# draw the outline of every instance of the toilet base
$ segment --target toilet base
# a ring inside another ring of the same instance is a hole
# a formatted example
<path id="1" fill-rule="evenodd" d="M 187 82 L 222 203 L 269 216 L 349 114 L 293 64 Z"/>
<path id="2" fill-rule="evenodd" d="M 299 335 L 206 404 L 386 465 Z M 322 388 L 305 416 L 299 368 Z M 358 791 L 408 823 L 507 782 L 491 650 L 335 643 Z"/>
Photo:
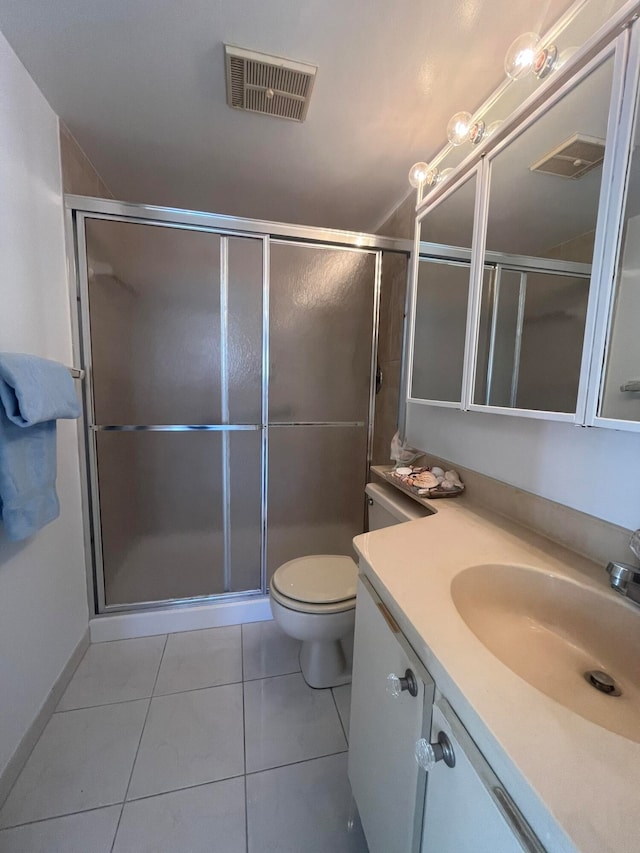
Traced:
<path id="1" fill-rule="evenodd" d="M 340 686 L 351 682 L 352 675 L 350 662 L 341 641 L 325 641 L 307 641 L 303 643 L 300 653 L 300 664 L 303 677 L 305 681 L 310 687 L 320 689 Z"/>

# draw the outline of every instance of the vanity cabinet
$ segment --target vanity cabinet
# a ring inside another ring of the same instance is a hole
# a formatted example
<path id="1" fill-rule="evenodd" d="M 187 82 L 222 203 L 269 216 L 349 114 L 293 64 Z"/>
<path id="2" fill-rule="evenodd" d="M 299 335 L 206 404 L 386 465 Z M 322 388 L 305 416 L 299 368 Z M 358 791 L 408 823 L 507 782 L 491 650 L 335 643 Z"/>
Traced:
<path id="1" fill-rule="evenodd" d="M 424 817 L 421 853 L 477 853 L 481 850 L 493 853 L 545 853 L 543 848 L 462 724 L 444 698 L 438 696 L 433 709 L 431 742 L 436 743 L 445 734 L 455 762 L 452 768 L 440 759 L 429 772 Z"/>
<path id="2" fill-rule="evenodd" d="M 434 706 L 435 684 L 367 577 L 361 575 L 358 583 L 353 670 L 348 772 L 370 853 L 523 853 L 545 853 L 543 848 L 446 700 L 439 694 Z M 429 755 L 428 743 L 435 745 L 434 762 L 428 773 L 416 761 L 416 747 L 421 744 Z M 439 749 L 444 738 L 448 755 L 455 759 L 449 767 Z"/>

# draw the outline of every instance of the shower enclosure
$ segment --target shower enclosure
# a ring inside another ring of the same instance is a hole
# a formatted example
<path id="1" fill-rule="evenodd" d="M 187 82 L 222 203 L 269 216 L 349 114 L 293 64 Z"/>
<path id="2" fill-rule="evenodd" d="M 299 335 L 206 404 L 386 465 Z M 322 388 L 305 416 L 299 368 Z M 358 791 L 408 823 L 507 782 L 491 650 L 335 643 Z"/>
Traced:
<path id="1" fill-rule="evenodd" d="M 363 529 L 365 483 L 372 438 L 379 296 L 384 253 L 408 254 L 406 242 L 232 219 L 212 215 L 73 197 L 67 200 L 76 267 L 78 311 L 78 353 L 86 374 L 84 385 L 87 495 L 97 612 L 226 596 L 263 594 L 276 567 L 288 559 L 312 553 L 351 553 L 351 538 Z"/>

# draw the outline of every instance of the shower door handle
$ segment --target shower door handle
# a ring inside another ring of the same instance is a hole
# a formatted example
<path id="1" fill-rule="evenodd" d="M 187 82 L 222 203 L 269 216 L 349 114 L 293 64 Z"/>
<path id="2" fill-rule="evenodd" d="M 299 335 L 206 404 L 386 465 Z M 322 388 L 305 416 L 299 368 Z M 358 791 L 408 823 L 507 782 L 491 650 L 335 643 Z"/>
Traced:
<path id="1" fill-rule="evenodd" d="M 375 390 L 376 396 L 380 392 L 383 382 L 383 372 L 378 362 L 376 367 Z"/>

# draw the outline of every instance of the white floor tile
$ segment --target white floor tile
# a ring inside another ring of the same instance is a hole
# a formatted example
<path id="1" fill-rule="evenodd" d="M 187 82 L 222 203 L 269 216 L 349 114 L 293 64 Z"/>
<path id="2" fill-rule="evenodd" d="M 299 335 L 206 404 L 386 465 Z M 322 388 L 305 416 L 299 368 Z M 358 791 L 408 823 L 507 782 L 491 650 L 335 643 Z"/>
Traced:
<path id="1" fill-rule="evenodd" d="M 69 710 L 150 697 L 159 667 L 165 642 L 165 635 L 94 644 L 89 647 L 58 705 L 57 711 Z"/>
<path id="2" fill-rule="evenodd" d="M 133 772 L 128 799 L 151 795 L 238 775 L 244 773 L 242 684 L 235 684 L 153 698 Z"/>
<path id="3" fill-rule="evenodd" d="M 245 683 L 245 737 L 247 756 L 247 773 L 346 750 L 347 746 L 330 690 L 315 690 L 306 685 L 300 673 Z"/>
<path id="4" fill-rule="evenodd" d="M 214 686 L 242 681 L 241 626 L 232 626 L 178 633 L 169 635 L 154 693 L 158 695 Z"/>
<path id="5" fill-rule="evenodd" d="M 242 625 L 243 639 L 243 650 L 244 676 L 245 680 L 250 680 L 292 673 L 300 670 L 299 657 L 301 643 L 285 634 L 274 621 L 265 621 L 246 624 Z"/>
<path id="6" fill-rule="evenodd" d="M 223 781 L 127 803 L 124 809 L 114 848 L 114 853 L 204 853 L 246 853 L 245 802 L 244 777 Z"/>
<path id="7" fill-rule="evenodd" d="M 338 710 L 343 727 L 347 737 L 349 737 L 350 701 L 351 703 L 351 684 L 346 684 L 338 687 L 332 688 Z"/>
<path id="8" fill-rule="evenodd" d="M 353 816 L 351 794 L 347 776 L 347 754 L 326 757 L 247 776 L 248 853 L 326 853 L 366 853 L 367 848 L 359 820 L 355 818 L 353 829 L 349 831 L 349 821 Z"/>
<path id="9" fill-rule="evenodd" d="M 110 853 L 122 806 L 117 805 L 109 807 L 48 820 L 0 831 L 0 853 L 89 853 Z"/>
<path id="10" fill-rule="evenodd" d="M 112 804 L 123 801 L 148 706 L 149 699 L 54 714 L 33 751 L 0 813 L 0 826 L 4 827 Z"/>

